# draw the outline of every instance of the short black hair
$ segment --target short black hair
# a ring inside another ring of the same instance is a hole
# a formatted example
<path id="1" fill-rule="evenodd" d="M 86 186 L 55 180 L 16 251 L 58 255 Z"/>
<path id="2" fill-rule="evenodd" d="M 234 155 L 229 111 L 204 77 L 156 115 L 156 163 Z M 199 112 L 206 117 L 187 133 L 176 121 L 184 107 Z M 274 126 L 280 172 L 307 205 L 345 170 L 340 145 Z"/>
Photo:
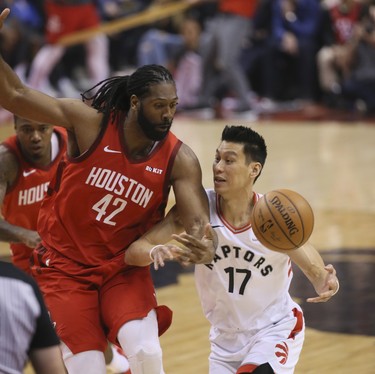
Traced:
<path id="1" fill-rule="evenodd" d="M 265 163 L 267 155 L 267 149 L 265 141 L 263 137 L 255 131 L 249 127 L 241 126 L 227 126 L 223 129 L 221 140 L 230 142 L 239 143 L 244 145 L 244 152 L 246 156 L 248 162 L 253 161 L 259 162 L 263 166 Z"/>
<path id="2" fill-rule="evenodd" d="M 262 169 L 263 169 L 267 156 L 267 147 L 264 138 L 258 133 L 249 127 L 239 125 L 235 126 L 231 126 L 227 125 L 222 132 L 221 141 L 233 142 L 234 143 L 243 144 L 244 148 L 243 148 L 247 163 L 249 163 L 253 161 L 258 162 L 262 165 Z"/>

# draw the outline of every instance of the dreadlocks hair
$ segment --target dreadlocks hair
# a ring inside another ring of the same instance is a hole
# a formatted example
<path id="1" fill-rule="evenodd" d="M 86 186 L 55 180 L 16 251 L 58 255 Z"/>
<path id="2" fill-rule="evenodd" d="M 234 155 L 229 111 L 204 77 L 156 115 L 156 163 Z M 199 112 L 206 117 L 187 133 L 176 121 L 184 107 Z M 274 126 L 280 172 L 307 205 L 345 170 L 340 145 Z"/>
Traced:
<path id="1" fill-rule="evenodd" d="M 112 115 L 116 118 L 123 114 L 128 112 L 130 108 L 130 96 L 135 95 L 140 99 L 145 98 L 149 93 L 150 87 L 164 82 L 175 84 L 174 80 L 170 72 L 164 67 L 160 65 L 153 64 L 142 66 L 130 75 L 112 77 L 102 81 L 93 87 L 81 94 L 83 101 L 91 101 L 91 106 L 104 114 L 105 117 Z M 93 95 L 91 93 L 96 91 Z"/>

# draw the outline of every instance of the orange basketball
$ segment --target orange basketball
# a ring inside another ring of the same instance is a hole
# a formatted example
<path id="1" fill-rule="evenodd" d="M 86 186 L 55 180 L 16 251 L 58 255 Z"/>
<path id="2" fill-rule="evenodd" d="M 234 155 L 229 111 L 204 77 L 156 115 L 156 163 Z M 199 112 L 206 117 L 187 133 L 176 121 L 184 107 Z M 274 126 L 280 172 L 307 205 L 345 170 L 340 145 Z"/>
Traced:
<path id="1" fill-rule="evenodd" d="M 312 233 L 314 224 L 314 215 L 311 207 L 304 197 L 294 191 L 285 189 L 279 189 L 268 192 L 262 196 L 255 205 L 252 212 L 252 227 L 255 235 L 260 242 L 269 249 L 276 250 L 291 250 L 296 249 L 306 243 Z"/>

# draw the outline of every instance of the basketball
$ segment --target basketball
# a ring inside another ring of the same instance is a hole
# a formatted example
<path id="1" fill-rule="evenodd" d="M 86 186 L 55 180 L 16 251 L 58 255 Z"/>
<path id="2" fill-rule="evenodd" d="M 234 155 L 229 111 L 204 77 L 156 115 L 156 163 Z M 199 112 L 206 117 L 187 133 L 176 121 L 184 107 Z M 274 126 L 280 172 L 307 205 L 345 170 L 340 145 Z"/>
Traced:
<path id="1" fill-rule="evenodd" d="M 305 198 L 296 192 L 291 190 L 283 189 L 278 189 L 266 193 L 260 198 L 253 208 L 251 220 L 253 231 L 256 237 L 263 245 L 272 250 L 291 250 L 296 249 L 305 244 L 312 234 L 314 223 L 314 216 L 312 208 Z"/>

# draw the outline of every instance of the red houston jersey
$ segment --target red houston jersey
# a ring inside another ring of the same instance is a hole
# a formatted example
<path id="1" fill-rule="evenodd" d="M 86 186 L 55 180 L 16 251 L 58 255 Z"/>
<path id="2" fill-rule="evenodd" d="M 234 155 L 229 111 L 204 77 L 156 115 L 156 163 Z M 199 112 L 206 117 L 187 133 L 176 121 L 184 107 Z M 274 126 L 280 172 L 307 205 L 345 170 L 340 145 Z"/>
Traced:
<path id="1" fill-rule="evenodd" d="M 67 137 L 64 129 L 55 128 L 52 138 L 52 143 L 57 139 L 56 145 L 58 146 L 57 154 L 53 161 L 46 167 L 39 167 L 32 163 L 27 161 L 22 153 L 20 145 L 15 135 L 9 138 L 2 143 L 13 153 L 17 160 L 19 166 L 18 173 L 15 183 L 7 191 L 1 209 L 2 216 L 8 223 L 32 230 L 36 230 L 38 214 L 42 201 L 47 189 L 49 182 L 54 176 L 59 163 L 66 151 Z M 32 249 L 21 243 L 11 243 L 11 247 L 14 264 L 29 273 L 29 259 Z"/>
<path id="2" fill-rule="evenodd" d="M 38 226 L 43 246 L 58 252 L 65 257 L 80 264 L 94 266 L 103 265 L 103 263 L 121 255 L 127 247 L 163 217 L 170 188 L 170 176 L 176 154 L 182 142 L 171 133 L 163 140 L 156 143 L 149 155 L 142 159 L 133 160 L 128 153 L 124 142 L 123 127 L 110 122 L 101 131 L 97 139 L 87 152 L 74 159 L 68 157 L 63 167 L 59 169 L 42 205 L 39 217 Z"/>

